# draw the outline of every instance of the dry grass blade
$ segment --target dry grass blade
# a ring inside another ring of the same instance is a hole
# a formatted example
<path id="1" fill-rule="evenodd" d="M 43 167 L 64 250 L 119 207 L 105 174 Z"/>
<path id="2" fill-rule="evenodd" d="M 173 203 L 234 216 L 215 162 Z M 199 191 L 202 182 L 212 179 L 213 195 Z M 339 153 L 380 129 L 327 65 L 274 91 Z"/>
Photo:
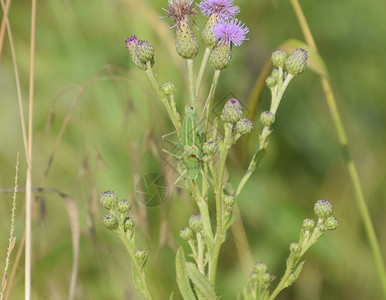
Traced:
<path id="1" fill-rule="evenodd" d="M 3 46 L 4 38 L 5 34 L 6 22 L 6 16 L 8 15 L 9 9 L 11 2 L 11 0 L 7 0 L 6 4 L 5 2 L 4 10 L 5 8 L 3 18 L 1 22 L 0 29 L 0 57 L 1 57 Z"/>
<path id="2" fill-rule="evenodd" d="M 69 294 L 68 299 L 73 299 L 75 293 L 78 270 L 79 262 L 79 250 L 80 232 L 80 228 L 78 215 L 78 209 L 75 201 L 68 195 L 59 190 L 55 189 L 36 188 L 32 188 L 32 192 L 39 193 L 52 193 L 56 194 L 62 198 L 66 203 L 66 207 L 70 222 L 71 231 L 72 239 L 73 257 L 72 272 L 70 281 Z M 19 248 L 15 262 L 17 264 L 21 256 L 22 252 L 21 248 Z M 14 268 L 11 275 L 9 285 L 11 288 L 15 273 L 15 268 Z M 12 189 L 8 188 L 0 189 L 0 193 L 7 193 L 12 192 Z M 18 188 L 14 190 L 14 193 L 19 192 L 24 192 L 27 190 L 24 188 Z M 6 296 L 5 294 L 5 299 L 8 299 L 9 295 L 10 288 L 8 288 Z M 22 238 L 21 243 L 23 243 L 25 239 L 25 233 Z M 14 245 L 14 242 L 10 241 L 11 249 Z"/>
<path id="3" fill-rule="evenodd" d="M 12 200 L 11 221 L 10 231 L 9 238 L 9 243 L 8 247 L 7 252 L 3 274 L 1 288 L 1 300 L 4 298 L 4 293 L 6 289 L 7 283 L 7 272 L 9 264 L 10 258 L 10 256 L 14 248 L 16 242 L 16 238 L 14 235 L 15 229 L 15 225 L 16 203 L 16 198 L 18 186 L 18 176 L 19 156 L 19 152 L 17 155 L 15 169 L 16 170 L 15 175 L 13 194 Z"/>

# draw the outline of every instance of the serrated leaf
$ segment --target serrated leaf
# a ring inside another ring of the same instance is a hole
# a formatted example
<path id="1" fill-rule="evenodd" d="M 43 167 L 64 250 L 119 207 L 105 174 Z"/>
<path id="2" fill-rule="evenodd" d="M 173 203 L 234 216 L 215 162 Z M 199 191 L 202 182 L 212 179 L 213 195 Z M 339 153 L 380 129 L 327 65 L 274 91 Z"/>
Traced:
<path id="1" fill-rule="evenodd" d="M 180 247 L 177 252 L 176 257 L 176 276 L 178 286 L 181 293 L 181 294 L 185 300 L 194 300 L 196 299 L 193 293 L 190 283 L 186 268 L 186 264 L 184 252 L 182 248 L 183 247 Z"/>
<path id="2" fill-rule="evenodd" d="M 189 262 L 186 263 L 188 275 L 189 278 L 202 295 L 204 299 L 217 299 L 216 293 L 215 292 L 213 288 L 207 279 L 198 269 L 193 263 Z"/>

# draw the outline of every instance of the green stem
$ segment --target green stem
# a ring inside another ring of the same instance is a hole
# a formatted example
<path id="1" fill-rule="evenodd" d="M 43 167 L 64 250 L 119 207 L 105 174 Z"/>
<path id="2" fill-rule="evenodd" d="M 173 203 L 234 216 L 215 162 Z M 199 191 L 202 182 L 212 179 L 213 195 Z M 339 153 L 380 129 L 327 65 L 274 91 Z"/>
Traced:
<path id="1" fill-rule="evenodd" d="M 213 77 L 211 86 L 209 94 L 205 105 L 206 113 L 204 133 L 205 138 L 207 137 L 209 125 L 210 112 L 212 103 L 213 101 L 215 92 L 220 74 L 220 70 L 216 70 Z"/>
<path id="2" fill-rule="evenodd" d="M 152 297 L 149 290 L 145 279 L 145 275 L 135 256 L 134 250 L 133 249 L 127 237 L 126 236 L 123 226 L 123 224 L 120 224 L 118 228 L 118 234 L 123 241 L 124 244 L 131 258 L 132 262 L 134 266 L 139 279 L 141 283 L 141 291 L 146 298 L 147 299 L 152 299 Z"/>
<path id="3" fill-rule="evenodd" d="M 216 285 L 215 284 L 216 272 L 217 268 L 218 258 L 224 236 L 223 216 L 222 197 L 222 185 L 226 159 L 229 147 L 229 143 L 231 138 L 232 128 L 232 124 L 224 124 L 225 134 L 221 149 L 220 150 L 220 163 L 219 176 L 216 187 L 215 191 L 216 211 L 216 227 L 215 244 L 213 252 L 209 265 L 209 280 L 212 286 Z"/>
<path id="4" fill-rule="evenodd" d="M 150 62 L 147 63 L 147 68 L 146 72 L 153 86 L 166 109 L 169 116 L 176 130 L 178 136 L 180 136 L 181 132 L 181 125 L 179 121 L 178 116 L 172 109 L 169 104 L 166 98 L 162 93 L 157 82 L 152 69 Z"/>
<path id="5" fill-rule="evenodd" d="M 203 220 L 204 228 L 206 235 L 210 240 L 212 243 L 213 241 L 213 236 L 211 224 L 209 214 L 209 209 L 207 203 L 207 202 L 202 195 L 196 182 L 191 183 L 193 184 L 194 193 L 196 197 L 197 204 L 199 208 L 202 219 Z"/>
<path id="6" fill-rule="evenodd" d="M 361 216 L 374 258 L 376 267 L 385 298 L 386 298 L 386 273 L 380 247 L 375 232 L 367 205 L 364 196 L 357 169 L 348 149 L 348 141 L 344 126 L 339 113 L 332 88 L 328 78 L 328 74 L 326 69 L 326 75 L 321 77 L 321 84 L 325 94 L 328 107 L 336 129 L 343 154 L 344 160 L 346 164 L 353 187 L 359 211 Z M 308 45 L 316 52 L 318 51 L 310 29 L 299 2 L 298 0 L 290 0 Z"/>
<path id="7" fill-rule="evenodd" d="M 197 236 L 197 250 L 198 254 L 197 261 L 197 265 L 200 272 L 205 276 L 204 259 L 204 248 L 205 244 L 202 238 L 202 235 L 198 232 L 196 236 Z"/>
<path id="8" fill-rule="evenodd" d="M 210 53 L 211 50 L 208 48 L 206 48 L 204 54 L 201 64 L 197 79 L 195 88 L 195 92 L 197 99 L 199 93 L 201 82 L 203 76 L 207 63 Z"/>
<path id="9" fill-rule="evenodd" d="M 188 72 L 189 82 L 189 92 L 190 102 L 193 107 L 197 109 L 196 103 L 196 99 L 194 85 L 194 74 L 193 63 L 193 59 L 187 59 Z"/>

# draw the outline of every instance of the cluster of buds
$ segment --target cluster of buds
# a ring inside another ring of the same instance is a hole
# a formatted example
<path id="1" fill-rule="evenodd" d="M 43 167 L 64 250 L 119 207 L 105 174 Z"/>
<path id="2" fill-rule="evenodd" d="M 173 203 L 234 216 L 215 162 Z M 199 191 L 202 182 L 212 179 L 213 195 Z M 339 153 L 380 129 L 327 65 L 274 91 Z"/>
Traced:
<path id="1" fill-rule="evenodd" d="M 244 294 L 246 299 L 253 299 L 257 298 L 252 295 L 260 295 L 259 299 L 268 299 L 269 291 L 268 289 L 271 283 L 276 277 L 268 272 L 268 267 L 264 262 L 256 263 L 249 277 L 248 284 L 244 290 Z"/>
<path id="2" fill-rule="evenodd" d="M 308 56 L 307 51 L 301 48 L 295 49 L 289 56 L 284 50 L 275 50 L 272 54 L 271 58 L 272 62 L 275 67 L 272 72 L 270 76 L 267 77 L 266 82 L 267 86 L 271 89 L 279 85 L 281 86 L 286 79 L 289 80 L 293 77 L 300 74 L 305 70 L 307 63 Z"/>
<path id="3" fill-rule="evenodd" d="M 130 36 L 132 37 L 126 39 L 125 42 L 132 61 L 140 70 L 142 70 L 146 71 L 148 62 L 149 62 L 152 67 L 154 64 L 154 49 L 152 45 L 148 42 L 143 40 L 139 40 L 135 35 Z"/>
<path id="4" fill-rule="evenodd" d="M 130 202 L 126 199 L 118 200 L 118 196 L 115 192 L 111 191 L 106 191 L 101 194 L 99 199 L 100 203 L 103 207 L 109 211 L 103 218 L 103 222 L 104 226 L 110 230 L 114 231 L 121 239 L 128 239 L 131 245 L 135 251 L 135 258 L 140 266 L 143 267 L 146 261 L 147 257 L 147 253 L 145 250 L 135 250 L 135 231 L 134 230 L 135 228 L 133 220 L 128 216 L 131 208 Z"/>
<path id="5" fill-rule="evenodd" d="M 230 98 L 225 104 L 221 115 L 221 119 L 226 125 L 231 126 L 233 132 L 232 143 L 233 144 L 243 135 L 249 134 L 253 130 L 253 125 L 250 120 L 246 118 L 242 118 L 243 110 L 240 101 L 234 98 Z"/>

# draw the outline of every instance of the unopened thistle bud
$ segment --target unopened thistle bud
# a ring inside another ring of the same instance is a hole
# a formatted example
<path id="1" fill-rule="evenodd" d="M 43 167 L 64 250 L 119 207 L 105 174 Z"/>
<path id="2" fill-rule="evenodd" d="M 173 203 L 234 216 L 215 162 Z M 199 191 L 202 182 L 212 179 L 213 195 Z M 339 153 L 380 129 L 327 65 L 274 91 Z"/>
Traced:
<path id="1" fill-rule="evenodd" d="M 111 230 L 115 230 L 118 226 L 118 221 L 116 217 L 114 215 L 110 214 L 106 214 L 103 219 L 103 222 L 104 226 Z"/>
<path id="2" fill-rule="evenodd" d="M 253 127 L 253 126 L 252 122 L 248 119 L 241 119 L 237 122 L 236 126 L 236 130 L 238 134 L 244 135 L 248 134 L 252 131 Z"/>
<path id="3" fill-rule="evenodd" d="M 136 53 L 135 49 L 139 41 L 137 37 L 134 35 L 125 40 L 126 45 L 132 61 L 139 69 L 146 71 L 147 69 L 146 63 L 140 61 Z"/>
<path id="4" fill-rule="evenodd" d="M 271 58 L 274 65 L 277 67 L 283 68 L 285 64 L 286 58 L 287 60 L 288 55 L 285 51 L 278 49 L 280 50 L 275 50 L 272 54 Z"/>
<path id="5" fill-rule="evenodd" d="M 303 72 L 305 70 L 307 62 L 308 55 L 306 50 L 299 48 L 295 50 L 287 57 L 287 58 L 285 62 L 285 68 L 288 72 L 289 73 L 294 76 L 299 74 Z"/>
<path id="6" fill-rule="evenodd" d="M 301 249 L 301 246 L 298 244 L 300 243 L 294 242 L 292 243 L 291 243 L 289 248 L 291 253 L 295 254 L 295 255 L 299 253 L 300 253 Z"/>
<path id="7" fill-rule="evenodd" d="M 130 211 L 131 206 L 130 202 L 126 199 L 124 199 L 119 201 L 118 200 L 117 209 L 121 214 L 126 213 Z"/>
<path id="8" fill-rule="evenodd" d="M 272 71 L 270 76 L 271 76 L 278 81 L 280 79 L 280 75 L 279 70 L 278 68 L 274 68 Z"/>
<path id="9" fill-rule="evenodd" d="M 147 251 L 146 251 L 142 249 L 138 249 L 137 251 L 136 249 L 135 256 L 137 261 L 142 268 L 145 264 L 147 260 L 148 255 Z"/>
<path id="10" fill-rule="evenodd" d="M 188 241 L 192 240 L 194 236 L 192 229 L 190 227 L 186 227 L 182 229 L 181 228 L 180 235 L 180 236 L 183 240 Z"/>
<path id="11" fill-rule="evenodd" d="M 324 222 L 324 224 L 327 230 L 333 230 L 337 228 L 339 224 L 338 220 L 335 217 L 331 216 L 327 218 Z"/>
<path id="12" fill-rule="evenodd" d="M 171 95 L 175 93 L 175 86 L 172 82 L 168 81 L 166 82 L 164 82 L 160 87 L 161 91 L 167 96 Z"/>
<path id="13" fill-rule="evenodd" d="M 116 207 L 118 201 L 118 197 L 116 193 L 112 191 L 104 191 L 100 196 L 100 202 L 103 207 L 107 209 L 112 209 L 115 207 Z"/>
<path id="14" fill-rule="evenodd" d="M 235 199 L 233 195 L 226 195 L 223 197 L 223 201 L 226 206 L 228 206 L 232 207 L 234 205 L 235 201 Z"/>
<path id="15" fill-rule="evenodd" d="M 259 262 L 255 264 L 254 268 L 254 272 L 256 272 L 258 274 L 264 274 L 266 273 L 268 269 L 267 265 L 263 262 Z"/>
<path id="16" fill-rule="evenodd" d="M 134 230 L 134 223 L 132 219 L 128 217 L 127 217 L 124 222 L 124 229 L 126 232 L 130 232 Z"/>
<path id="17" fill-rule="evenodd" d="M 277 79 L 271 75 L 266 78 L 266 83 L 269 88 L 272 88 L 276 86 L 277 84 Z"/>
<path id="18" fill-rule="evenodd" d="M 221 118 L 224 123 L 235 123 L 241 119 L 242 113 L 242 107 L 240 103 L 237 99 L 233 98 L 231 98 L 225 103 L 221 116 Z"/>
<path id="19" fill-rule="evenodd" d="M 202 150 L 205 155 L 212 156 L 216 153 L 217 149 L 217 144 L 215 142 L 211 141 L 207 142 L 205 142 L 202 147 Z"/>
<path id="20" fill-rule="evenodd" d="M 261 113 L 260 117 L 260 121 L 262 125 L 266 126 L 270 126 L 274 123 L 275 119 L 275 115 L 271 112 L 270 111 L 266 111 L 262 113 Z"/>
<path id="21" fill-rule="evenodd" d="M 193 231 L 197 233 L 197 232 L 201 232 L 203 228 L 203 224 L 201 216 L 201 214 L 199 213 L 192 215 L 189 220 L 189 226 Z"/>
<path id="22" fill-rule="evenodd" d="M 332 204 L 327 200 L 323 200 L 323 199 L 317 201 L 314 206 L 314 211 L 315 215 L 322 219 L 325 219 L 331 216 L 333 209 Z"/>
<path id="23" fill-rule="evenodd" d="M 154 62 L 154 49 L 152 45 L 148 42 L 144 40 L 139 40 L 135 48 L 135 53 L 138 58 L 141 62 L 146 64 L 146 63 L 150 61 L 153 66 Z"/>
<path id="24" fill-rule="evenodd" d="M 306 218 L 302 223 L 302 229 L 306 231 L 310 231 L 314 228 L 315 224 L 315 221 L 311 218 Z"/>

